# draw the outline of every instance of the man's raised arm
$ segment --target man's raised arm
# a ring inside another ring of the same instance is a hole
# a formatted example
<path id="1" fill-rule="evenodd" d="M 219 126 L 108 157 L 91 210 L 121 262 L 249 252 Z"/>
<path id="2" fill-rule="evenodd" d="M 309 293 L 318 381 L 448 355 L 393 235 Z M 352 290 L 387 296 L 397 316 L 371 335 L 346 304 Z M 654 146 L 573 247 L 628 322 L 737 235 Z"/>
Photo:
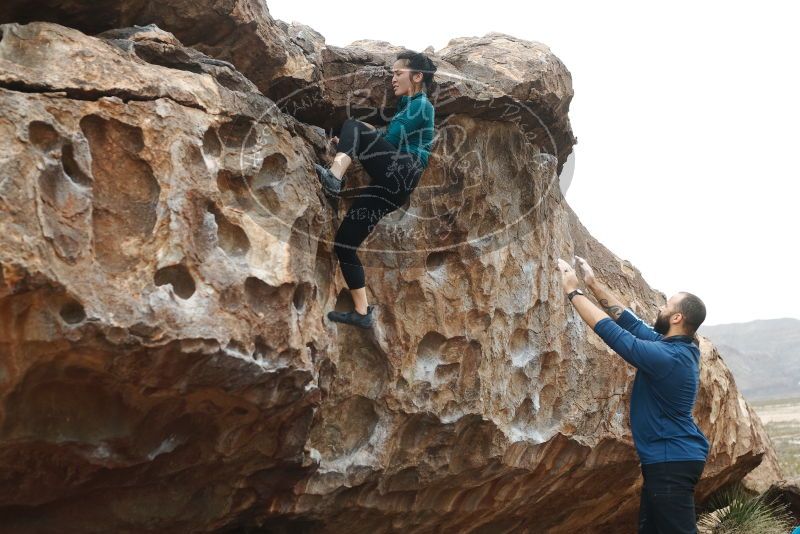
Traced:
<path id="1" fill-rule="evenodd" d="M 605 287 L 598 280 L 594 279 L 593 283 L 587 283 L 587 287 L 591 290 L 602 309 L 611 317 L 616 321 L 619 319 L 625 308 L 625 307 L 618 298 Z"/>
<path id="2" fill-rule="evenodd" d="M 576 255 L 575 257 L 578 261 L 583 271 L 585 284 L 592 292 L 603 310 L 613 319 L 617 321 L 625 308 L 618 298 L 602 285 L 596 277 L 591 267 L 585 259 Z"/>
<path id="3" fill-rule="evenodd" d="M 584 272 L 584 279 L 587 287 L 591 290 L 602 309 L 620 326 L 640 339 L 653 341 L 657 341 L 663 337 L 646 324 L 628 308 L 609 290 L 597 279 L 592 269 L 586 260 L 578 256 L 575 256 Z"/>

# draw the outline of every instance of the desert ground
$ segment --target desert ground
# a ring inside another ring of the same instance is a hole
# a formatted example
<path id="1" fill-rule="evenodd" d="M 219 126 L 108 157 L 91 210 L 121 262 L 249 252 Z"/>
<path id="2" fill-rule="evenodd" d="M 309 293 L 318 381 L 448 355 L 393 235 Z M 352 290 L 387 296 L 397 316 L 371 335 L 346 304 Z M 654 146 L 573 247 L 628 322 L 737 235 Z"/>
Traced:
<path id="1" fill-rule="evenodd" d="M 799 398 L 752 402 L 751 404 L 763 422 L 774 445 L 784 474 L 788 478 L 800 476 L 800 396 Z"/>

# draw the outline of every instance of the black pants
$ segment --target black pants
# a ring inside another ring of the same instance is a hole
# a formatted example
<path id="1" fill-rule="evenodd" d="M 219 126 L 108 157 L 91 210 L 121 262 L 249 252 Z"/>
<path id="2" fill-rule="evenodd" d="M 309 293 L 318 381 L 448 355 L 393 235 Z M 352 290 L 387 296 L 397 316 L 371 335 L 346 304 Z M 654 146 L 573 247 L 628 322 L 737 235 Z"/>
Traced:
<path id="1" fill-rule="evenodd" d="M 676 461 L 643 465 L 641 466 L 644 482 L 641 493 L 639 516 L 639 534 L 696 534 L 696 525 L 694 498 L 694 490 L 706 463 L 702 461 Z"/>
<path id="2" fill-rule="evenodd" d="M 415 188 L 424 169 L 419 158 L 414 154 L 400 151 L 363 122 L 351 119 L 347 119 L 342 126 L 336 151 L 346 153 L 353 159 L 357 158 L 372 179 L 370 185 L 362 189 L 351 205 L 336 233 L 334 247 L 345 280 L 350 290 L 365 287 L 364 269 L 356 253 L 357 249 L 373 230 L 381 218 L 402 206 Z"/>

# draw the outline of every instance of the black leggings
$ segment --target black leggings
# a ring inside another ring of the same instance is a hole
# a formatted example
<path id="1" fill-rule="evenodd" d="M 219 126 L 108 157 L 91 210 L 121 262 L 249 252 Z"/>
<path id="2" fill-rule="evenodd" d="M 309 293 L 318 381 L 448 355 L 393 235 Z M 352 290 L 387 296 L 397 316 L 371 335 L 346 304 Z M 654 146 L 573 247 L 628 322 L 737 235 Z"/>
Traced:
<path id="1" fill-rule="evenodd" d="M 704 461 L 676 461 L 650 464 L 641 466 L 644 482 L 641 490 L 638 534 L 694 534 L 696 530 L 694 495 L 695 486 L 700 478 L 705 465 Z"/>
<path id="2" fill-rule="evenodd" d="M 353 159 L 357 158 L 372 179 L 370 185 L 361 189 L 346 214 L 336 233 L 334 247 L 345 281 L 350 289 L 357 289 L 365 287 L 364 269 L 356 253 L 357 249 L 373 230 L 381 218 L 402 206 L 415 188 L 424 169 L 419 158 L 414 154 L 400 151 L 363 122 L 347 118 L 342 127 L 336 152 L 346 153 Z"/>

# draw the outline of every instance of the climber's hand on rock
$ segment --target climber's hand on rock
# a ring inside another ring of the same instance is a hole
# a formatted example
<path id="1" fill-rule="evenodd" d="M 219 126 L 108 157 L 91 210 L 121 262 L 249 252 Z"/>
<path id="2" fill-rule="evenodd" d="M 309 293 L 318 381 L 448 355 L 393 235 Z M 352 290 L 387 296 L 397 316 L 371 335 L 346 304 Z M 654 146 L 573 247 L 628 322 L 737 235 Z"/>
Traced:
<path id="1" fill-rule="evenodd" d="M 558 268 L 562 276 L 562 283 L 565 293 L 568 293 L 579 287 L 579 282 L 575 271 L 569 263 L 560 258 L 558 260 Z"/>
<path id="2" fill-rule="evenodd" d="M 330 141 L 334 146 L 338 145 L 339 139 L 337 136 L 335 136 L 331 138 Z"/>
<path id="3" fill-rule="evenodd" d="M 585 259 L 579 256 L 575 255 L 575 259 L 576 258 L 583 272 L 585 282 L 588 288 L 594 285 L 596 281 L 596 278 L 592 268 Z"/>

